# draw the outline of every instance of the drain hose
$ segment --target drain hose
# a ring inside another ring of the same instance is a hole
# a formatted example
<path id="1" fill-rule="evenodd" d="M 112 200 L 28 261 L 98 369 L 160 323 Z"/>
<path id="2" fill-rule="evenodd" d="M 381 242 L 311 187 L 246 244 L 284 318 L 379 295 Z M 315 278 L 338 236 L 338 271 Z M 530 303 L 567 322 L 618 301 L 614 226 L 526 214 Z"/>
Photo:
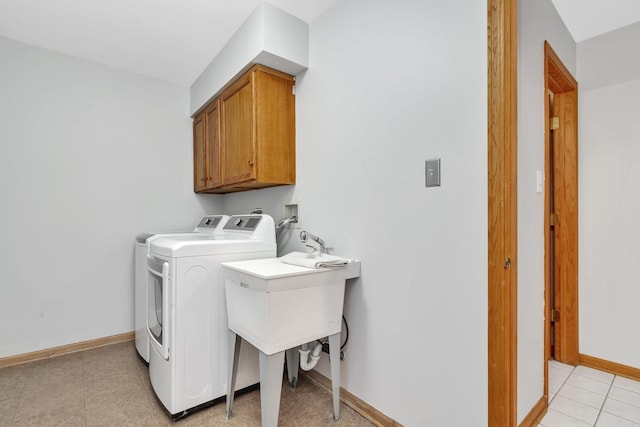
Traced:
<path id="1" fill-rule="evenodd" d="M 322 350 L 322 344 L 317 343 L 314 347 L 312 352 L 307 349 L 307 345 L 305 345 L 299 350 L 300 354 L 300 368 L 304 371 L 308 371 L 314 368 L 318 362 L 320 358 L 320 354 Z"/>

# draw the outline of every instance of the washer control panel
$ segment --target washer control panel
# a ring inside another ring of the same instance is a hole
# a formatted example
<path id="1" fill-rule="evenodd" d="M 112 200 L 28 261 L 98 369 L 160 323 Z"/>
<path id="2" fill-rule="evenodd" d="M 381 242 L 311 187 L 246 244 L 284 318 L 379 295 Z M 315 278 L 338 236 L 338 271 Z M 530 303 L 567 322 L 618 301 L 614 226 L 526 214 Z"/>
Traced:
<path id="1" fill-rule="evenodd" d="M 208 228 L 215 229 L 218 225 L 222 219 L 222 216 L 206 216 L 201 219 L 201 220 L 197 227 L 200 228 Z"/>
<path id="2" fill-rule="evenodd" d="M 262 220 L 262 216 L 258 215 L 239 215 L 230 217 L 224 227 L 224 230 L 233 230 L 254 231 Z"/>

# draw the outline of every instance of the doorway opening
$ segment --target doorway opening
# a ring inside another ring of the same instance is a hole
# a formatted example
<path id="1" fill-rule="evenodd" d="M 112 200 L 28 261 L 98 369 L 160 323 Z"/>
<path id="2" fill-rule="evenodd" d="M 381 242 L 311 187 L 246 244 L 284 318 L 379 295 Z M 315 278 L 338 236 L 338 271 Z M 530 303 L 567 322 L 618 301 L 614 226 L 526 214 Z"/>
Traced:
<path id="1" fill-rule="evenodd" d="M 544 220 L 545 310 L 544 316 L 545 322 L 545 395 L 548 396 L 548 360 L 553 359 L 563 363 L 574 365 L 578 364 L 578 153 L 578 83 L 546 41 L 544 46 L 545 104 L 545 216 Z"/>

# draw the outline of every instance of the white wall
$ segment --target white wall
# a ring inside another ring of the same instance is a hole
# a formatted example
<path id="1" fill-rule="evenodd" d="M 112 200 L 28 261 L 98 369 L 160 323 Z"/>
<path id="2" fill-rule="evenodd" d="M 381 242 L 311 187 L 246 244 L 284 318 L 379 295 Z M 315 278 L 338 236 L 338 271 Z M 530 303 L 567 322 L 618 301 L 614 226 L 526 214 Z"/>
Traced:
<path id="1" fill-rule="evenodd" d="M 251 65 L 258 63 L 294 75 L 308 68 L 308 24 L 300 19 L 268 3 L 261 3 L 249 16 L 222 49 L 202 72 L 190 88 L 190 108 L 193 115 L 218 94 L 225 85 L 249 69 Z"/>
<path id="2" fill-rule="evenodd" d="M 579 133 L 580 137 L 579 158 L 579 208 L 580 353 L 640 369 L 640 343 L 637 338 L 640 313 L 637 306 L 640 299 L 640 250 L 637 245 L 640 234 L 640 144 L 640 61 L 636 53 L 640 39 L 640 23 L 578 43 L 578 74 L 581 90 L 579 94 Z"/>
<path id="3" fill-rule="evenodd" d="M 343 364 L 343 387 L 406 426 L 479 426 L 487 423 L 487 81 L 486 2 L 471 0 L 453 2 L 421 1 L 344 0 L 310 25 L 310 69 L 297 77 L 297 186 L 226 195 L 224 209 L 229 212 L 245 212 L 259 205 L 278 219 L 281 215 L 281 200 L 300 199 L 304 228 L 321 236 L 338 254 L 362 259 L 362 277 L 349 284 L 344 308 L 351 332 Z M 425 188 L 425 159 L 442 157 L 442 188 Z M 286 249 L 304 250 L 293 235 Z M 320 371 L 329 375 L 325 359 Z"/>
<path id="4" fill-rule="evenodd" d="M 221 205 L 214 196 L 196 197 L 192 190 L 192 144 L 189 114 L 189 89 L 50 52 L 0 37 L 0 145 L 0 197 L 2 201 L 0 258 L 3 271 L 0 292 L 0 357 L 8 356 L 111 335 L 133 330 L 133 243 L 136 234 L 149 229 L 191 228 L 204 211 L 216 211 Z"/>
<path id="5" fill-rule="evenodd" d="M 603 87 L 631 81 L 637 79 L 640 75 L 640 55 L 636 55 L 640 36 L 640 23 L 636 23 L 602 35 L 580 42 L 577 47 L 578 53 L 578 73 L 580 90 L 584 92 Z"/>
<path id="6" fill-rule="evenodd" d="M 544 171 L 544 40 L 548 41 L 561 59 L 574 76 L 576 72 L 576 45 L 550 0 L 519 0 L 518 5 L 518 209 L 518 368 L 518 423 L 524 418 L 543 395 L 544 373 L 544 195 L 536 192 L 536 171 Z"/>

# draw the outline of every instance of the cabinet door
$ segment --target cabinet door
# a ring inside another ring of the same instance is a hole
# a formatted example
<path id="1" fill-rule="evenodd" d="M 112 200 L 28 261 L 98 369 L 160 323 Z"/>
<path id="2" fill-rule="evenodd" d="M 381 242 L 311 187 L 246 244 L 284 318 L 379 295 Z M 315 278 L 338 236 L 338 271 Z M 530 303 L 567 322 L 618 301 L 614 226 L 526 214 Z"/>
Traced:
<path id="1" fill-rule="evenodd" d="M 257 181 L 285 184 L 295 184 L 295 98 L 293 90 L 294 81 L 292 77 L 274 70 L 257 69 L 255 77 L 256 133 L 256 157 L 258 168 Z"/>
<path id="2" fill-rule="evenodd" d="M 202 113 L 194 118 L 193 125 L 193 138 L 194 144 L 193 148 L 194 154 L 194 191 L 197 192 L 202 191 L 206 189 L 206 171 L 205 136 L 205 115 Z"/>
<path id="3" fill-rule="evenodd" d="M 223 93 L 221 100 L 221 110 L 222 134 L 221 138 L 222 144 L 222 184 L 226 185 L 244 182 L 255 179 L 255 124 L 253 94 L 254 83 L 253 85 L 254 72 L 244 76 Z"/>
<path id="4" fill-rule="evenodd" d="M 205 109 L 206 121 L 206 130 L 205 143 L 206 163 L 205 167 L 206 173 L 206 185 L 207 189 L 212 189 L 221 185 L 220 160 L 220 115 L 219 100 L 215 100 Z"/>

